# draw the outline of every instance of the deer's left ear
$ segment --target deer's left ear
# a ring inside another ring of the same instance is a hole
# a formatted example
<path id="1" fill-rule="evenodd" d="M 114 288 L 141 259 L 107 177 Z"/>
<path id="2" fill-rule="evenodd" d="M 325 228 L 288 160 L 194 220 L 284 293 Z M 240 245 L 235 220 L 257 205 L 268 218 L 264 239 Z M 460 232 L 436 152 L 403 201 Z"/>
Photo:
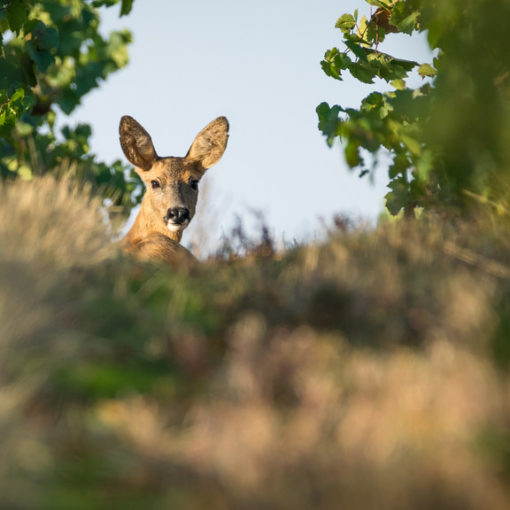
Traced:
<path id="1" fill-rule="evenodd" d="M 217 163 L 223 154 L 227 145 L 229 125 L 226 117 L 218 117 L 204 128 L 196 137 L 187 154 L 186 159 L 198 162 L 204 171 Z"/>
<path id="2" fill-rule="evenodd" d="M 150 135 L 135 119 L 129 116 L 122 116 L 119 127 L 120 143 L 126 158 L 136 167 L 144 171 L 150 170 L 157 157 Z"/>

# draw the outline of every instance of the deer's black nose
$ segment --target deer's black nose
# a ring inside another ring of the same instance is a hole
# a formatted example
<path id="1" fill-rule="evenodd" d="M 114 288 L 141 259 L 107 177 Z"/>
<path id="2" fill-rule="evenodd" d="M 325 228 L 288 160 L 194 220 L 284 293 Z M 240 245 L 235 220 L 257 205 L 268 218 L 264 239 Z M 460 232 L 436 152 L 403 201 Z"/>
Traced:
<path id="1" fill-rule="evenodd" d="M 165 219 L 166 222 L 171 221 L 176 224 L 182 224 L 190 220 L 190 214 L 189 209 L 185 208 L 172 208 L 168 210 Z"/>

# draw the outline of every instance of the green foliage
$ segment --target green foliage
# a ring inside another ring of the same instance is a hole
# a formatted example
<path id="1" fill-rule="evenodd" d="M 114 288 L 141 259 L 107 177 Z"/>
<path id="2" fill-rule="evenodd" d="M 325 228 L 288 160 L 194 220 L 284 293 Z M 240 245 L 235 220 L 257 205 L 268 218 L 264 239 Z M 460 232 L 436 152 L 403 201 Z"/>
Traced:
<path id="1" fill-rule="evenodd" d="M 130 208 L 133 199 L 139 200 L 132 194 L 139 181 L 132 169 L 118 161 L 110 165 L 97 161 L 89 149 L 90 126 L 66 127 L 58 134 L 54 127 L 58 111 L 68 115 L 80 104 L 82 97 L 95 88 L 112 73 L 126 65 L 128 61 L 127 47 L 132 37 L 128 31 L 113 32 L 105 39 L 98 31 L 100 19 L 96 7 L 108 7 L 120 3 L 120 15 L 129 14 L 134 0 L 114 0 L 87 2 L 80 0 L 1 0 L 0 8 L 0 176 L 5 179 L 30 179 L 35 175 L 70 168 L 74 169 L 76 175 L 90 182 L 117 203 Z"/>
<path id="2" fill-rule="evenodd" d="M 394 215 L 403 210 L 412 215 L 416 206 L 434 208 L 452 208 L 461 212 L 472 206 L 474 196 L 479 200 L 489 200 L 505 210 L 510 192 L 510 62 L 506 48 L 506 33 L 499 20 L 510 17 L 510 4 L 505 0 L 457 0 L 446 2 L 439 0 L 396 0 L 389 2 L 366 0 L 372 7 L 369 17 L 345 14 L 337 22 L 336 27 L 341 30 L 345 49 L 333 48 L 327 51 L 321 65 L 327 75 L 340 80 L 347 71 L 362 83 L 372 84 L 378 79 L 390 84 L 393 89 L 385 93 L 375 92 L 365 98 L 358 109 L 322 104 L 317 108 L 320 130 L 324 133 L 330 147 L 336 138 L 342 139 L 348 165 L 368 174 L 363 154 L 370 153 L 375 156 L 382 150 L 390 154 L 393 162 L 389 169 L 389 192 L 386 197 L 388 210 Z M 381 51 L 383 41 L 394 33 L 410 35 L 417 32 L 426 32 L 431 49 L 437 56 L 432 63 L 419 63 L 396 58 Z M 405 82 L 411 72 L 415 72 L 425 80 L 423 85 L 415 89 L 408 88 Z"/>

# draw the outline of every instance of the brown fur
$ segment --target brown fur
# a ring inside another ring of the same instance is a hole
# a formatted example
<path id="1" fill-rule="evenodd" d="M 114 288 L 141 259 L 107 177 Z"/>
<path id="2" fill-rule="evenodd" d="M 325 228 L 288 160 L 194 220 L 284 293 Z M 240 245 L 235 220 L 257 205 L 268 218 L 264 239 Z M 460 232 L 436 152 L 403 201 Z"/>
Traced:
<path id="1" fill-rule="evenodd" d="M 162 259 L 175 267 L 186 265 L 195 260 L 192 254 L 179 244 L 183 232 L 195 214 L 198 195 L 197 185 L 204 173 L 220 159 L 226 147 L 229 127 L 227 119 L 223 117 L 216 118 L 198 134 L 185 157 L 159 157 L 154 148 L 150 135 L 136 120 L 128 116 L 122 116 L 119 128 L 121 146 L 127 158 L 134 166 L 146 186 L 146 190 L 139 213 L 133 225 L 124 239 L 125 250 L 143 259 Z M 189 220 L 182 226 L 171 225 L 173 231 L 169 227 L 170 222 L 165 219 L 168 210 L 177 207 L 189 210 Z M 155 181 L 157 186 L 153 187 Z"/>
<path id="2" fill-rule="evenodd" d="M 165 235 L 156 232 L 152 232 L 142 238 L 127 239 L 125 243 L 125 250 L 133 254 L 142 260 L 151 260 L 155 259 L 164 260 L 174 267 L 188 266 L 196 261 L 194 256 L 185 248 L 177 242 Z"/>

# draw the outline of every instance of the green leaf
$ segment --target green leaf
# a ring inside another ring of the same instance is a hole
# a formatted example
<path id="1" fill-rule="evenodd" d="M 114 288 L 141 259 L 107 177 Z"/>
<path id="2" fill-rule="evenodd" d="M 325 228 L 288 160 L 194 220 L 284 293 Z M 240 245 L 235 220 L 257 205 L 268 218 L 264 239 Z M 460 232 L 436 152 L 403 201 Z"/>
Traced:
<path id="1" fill-rule="evenodd" d="M 403 206 L 402 202 L 398 196 L 393 192 L 388 192 L 385 196 L 385 206 L 392 216 L 397 216 L 401 210 Z"/>
<path id="2" fill-rule="evenodd" d="M 40 33 L 40 34 L 37 38 L 39 47 L 46 50 L 55 49 L 58 47 L 59 41 L 59 35 L 57 31 L 53 28 L 44 26 L 44 29 Z"/>
<path id="3" fill-rule="evenodd" d="M 323 70 L 327 75 L 337 79 L 341 80 L 341 70 L 349 69 L 348 68 L 352 62 L 350 58 L 345 53 L 341 53 L 337 48 L 333 48 L 325 53 L 324 60 L 320 62 Z"/>
<path id="4" fill-rule="evenodd" d="M 80 96 L 74 91 L 70 89 L 65 89 L 61 94 L 57 102 L 57 103 L 64 113 L 69 114 L 80 104 Z"/>
<path id="5" fill-rule="evenodd" d="M 435 77 L 437 74 L 437 70 L 429 64 L 423 64 L 418 68 L 418 72 L 420 76 L 425 77 Z"/>
<path id="6" fill-rule="evenodd" d="M 395 65 L 397 65 L 401 67 L 406 71 L 410 71 L 419 64 L 415 61 L 413 61 L 402 59 L 393 58 L 392 61 Z"/>
<path id="7" fill-rule="evenodd" d="M 119 0 L 93 0 L 92 2 L 92 6 L 95 7 L 101 7 L 105 6 L 106 7 L 110 7 L 118 3 Z"/>
<path id="8" fill-rule="evenodd" d="M 343 33 L 344 41 L 350 41 L 359 44 L 364 45 L 368 44 L 366 43 L 368 42 L 359 35 L 355 33 Z"/>
<path id="9" fill-rule="evenodd" d="M 360 112 L 371 112 L 375 114 L 377 118 L 382 119 L 387 117 L 392 108 L 388 103 L 385 96 L 378 92 L 373 92 L 363 100 L 361 105 Z"/>
<path id="10" fill-rule="evenodd" d="M 9 24 L 10 30 L 18 34 L 26 21 L 28 16 L 28 9 L 25 0 L 12 0 L 7 6 L 6 11 L 7 19 Z"/>
<path id="11" fill-rule="evenodd" d="M 426 115 L 430 105 L 430 100 L 429 96 L 417 93 L 418 92 L 407 88 L 406 89 L 394 91 L 388 99 L 388 101 L 394 109 L 396 116 L 409 121 L 421 119 Z"/>
<path id="12" fill-rule="evenodd" d="M 395 216 L 407 205 L 409 198 L 409 186 L 404 177 L 403 178 L 400 177 L 391 181 L 388 186 L 391 191 L 385 196 L 386 202 L 386 207 L 391 214 Z"/>
<path id="13" fill-rule="evenodd" d="M 408 76 L 408 72 L 414 68 L 418 64 L 415 62 L 398 59 L 396 59 L 384 53 L 375 51 L 370 51 L 368 55 L 368 60 L 377 70 L 377 75 L 388 82 L 394 80 L 406 78 Z"/>
<path id="14" fill-rule="evenodd" d="M 374 107 L 378 108 L 384 104 L 384 98 L 382 94 L 378 92 L 373 92 L 366 97 L 362 100 L 361 109 L 363 111 L 371 111 Z"/>
<path id="15" fill-rule="evenodd" d="M 20 88 L 15 91 L 10 100 L 11 101 L 15 101 L 21 99 L 23 99 L 25 95 L 25 93 L 24 89 Z"/>
<path id="16" fill-rule="evenodd" d="M 121 5 L 120 17 L 128 14 L 131 12 L 134 0 L 122 0 Z"/>
<path id="17" fill-rule="evenodd" d="M 354 28 L 356 24 L 356 22 L 354 18 L 351 14 L 343 14 L 337 21 L 335 25 L 335 27 L 341 29 L 343 33 L 344 32 L 348 32 Z"/>
<path id="18" fill-rule="evenodd" d="M 337 135 L 339 120 L 339 113 L 344 110 L 341 106 L 337 105 L 330 107 L 328 103 L 324 102 L 317 106 L 316 110 L 319 120 L 318 128 L 327 138 L 327 144 L 331 147 Z"/>
<path id="19" fill-rule="evenodd" d="M 346 161 L 350 168 L 354 168 L 358 166 L 362 163 L 362 160 L 359 153 L 359 148 L 360 146 L 359 141 L 351 139 L 347 144 L 344 151 L 345 155 Z"/>
<path id="20" fill-rule="evenodd" d="M 389 2 L 385 2 L 381 0 L 366 0 L 367 2 L 368 3 L 375 6 L 385 8 L 383 9 L 390 10 L 391 8 L 391 6 Z"/>
<path id="21" fill-rule="evenodd" d="M 22 88 L 17 88 L 9 99 L 7 92 L 0 89 L 0 126 L 7 126 L 11 128 L 18 122 L 24 112 L 28 111 L 33 105 L 33 96 L 31 91 L 26 91 Z"/>
<path id="22" fill-rule="evenodd" d="M 406 84 L 405 80 L 401 79 L 395 79 L 391 81 L 391 85 L 396 89 L 398 90 L 402 90 L 406 88 Z"/>
<path id="23" fill-rule="evenodd" d="M 320 63 L 322 69 L 326 75 L 339 80 L 342 80 L 340 73 L 335 65 L 330 62 L 324 60 Z"/>
<path id="24" fill-rule="evenodd" d="M 394 158 L 393 163 L 389 168 L 389 178 L 393 179 L 399 176 L 404 177 L 407 171 L 411 165 L 405 152 L 401 152 L 396 154 Z"/>
<path id="25" fill-rule="evenodd" d="M 349 67 L 352 63 L 352 61 L 348 55 L 344 53 L 340 53 L 334 57 L 334 62 L 338 69 L 344 70 L 349 68 Z"/>
<path id="26" fill-rule="evenodd" d="M 367 50 L 356 43 L 348 40 L 348 41 L 343 42 L 361 61 L 366 62 L 368 61 L 367 56 Z"/>
<path id="27" fill-rule="evenodd" d="M 30 57 L 34 63 L 37 69 L 41 72 L 45 72 L 51 64 L 55 62 L 55 57 L 50 51 L 46 50 L 39 50 L 33 41 L 28 41 L 27 44 L 28 53 Z"/>
<path id="28" fill-rule="evenodd" d="M 417 28 L 417 24 L 421 13 L 413 6 L 409 3 L 403 2 L 398 2 L 393 6 L 390 18 L 390 24 L 396 27 L 400 32 L 411 35 L 413 31 Z"/>
<path id="29" fill-rule="evenodd" d="M 370 64 L 366 64 L 362 62 L 354 63 L 348 68 L 353 76 L 364 83 L 371 84 L 373 83 L 373 79 L 377 74 L 379 70 L 375 67 L 371 66 Z"/>

